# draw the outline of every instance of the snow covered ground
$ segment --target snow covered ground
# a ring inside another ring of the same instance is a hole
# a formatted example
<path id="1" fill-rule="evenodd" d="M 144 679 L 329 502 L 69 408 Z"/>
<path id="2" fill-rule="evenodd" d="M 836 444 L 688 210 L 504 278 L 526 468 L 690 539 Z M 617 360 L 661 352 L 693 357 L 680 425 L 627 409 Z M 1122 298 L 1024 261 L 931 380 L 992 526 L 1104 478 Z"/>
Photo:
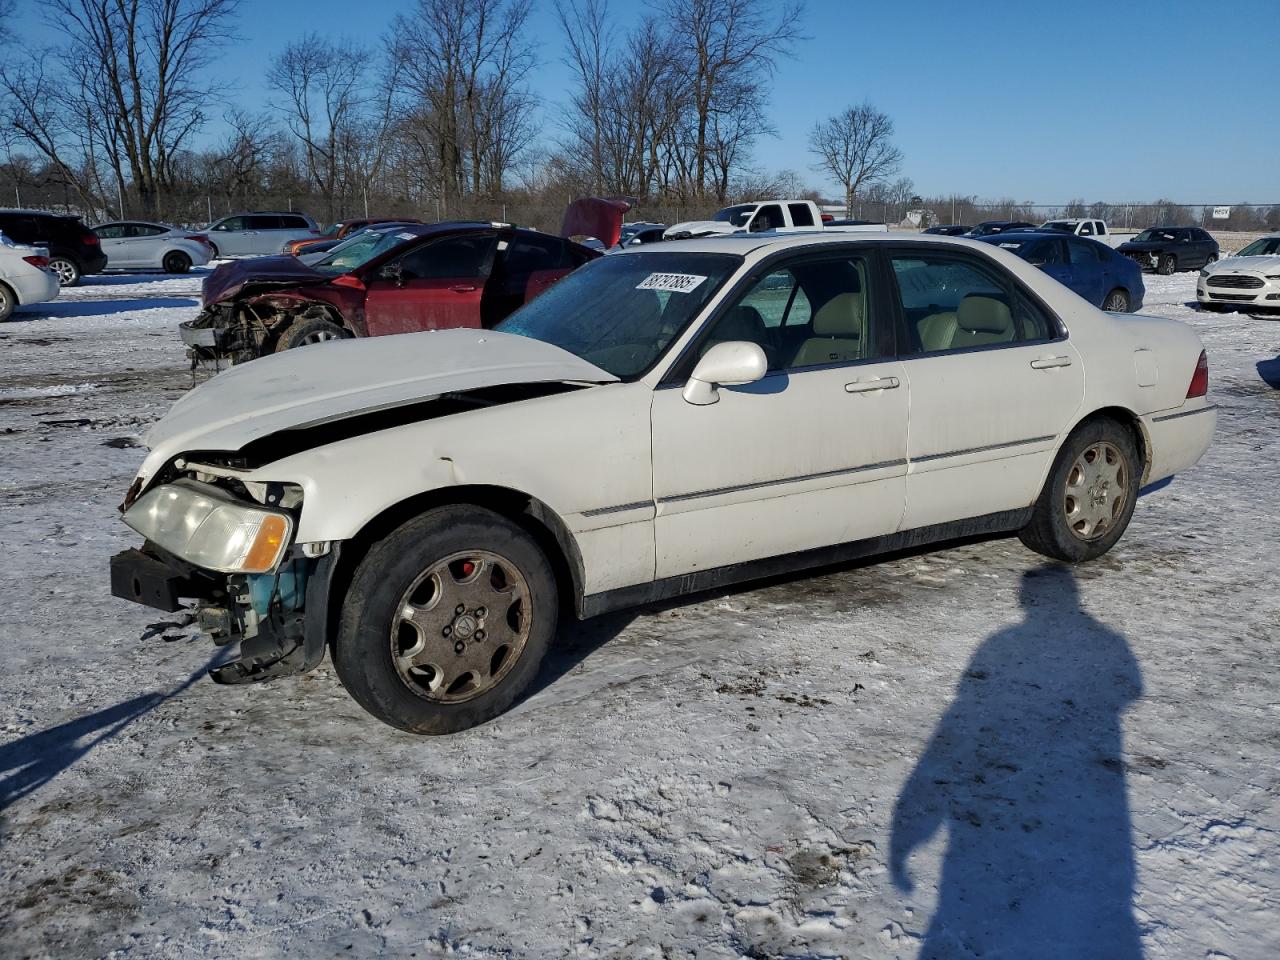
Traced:
<path id="1" fill-rule="evenodd" d="M 1280 949 L 1280 690 L 1274 646 L 1280 635 L 1280 572 L 1275 561 L 1280 409 L 1279 381 L 1280 323 L 1192 310 L 1194 274 L 1150 278 L 1146 310 L 1192 323 L 1207 343 L 1220 422 L 1218 439 L 1200 467 L 1144 498 L 1122 543 L 1104 560 L 1064 574 L 1010 540 L 962 545 L 611 616 L 570 629 L 532 697 L 493 724 L 447 739 L 412 739 L 371 720 L 345 695 L 327 664 L 309 676 L 259 687 L 217 688 L 202 677 L 215 651 L 180 621 L 109 597 L 107 557 L 136 540 L 114 512 L 139 460 L 138 437 L 192 382 L 173 325 L 194 313 L 199 275 L 98 278 L 0 327 L 0 957 L 440 956 L 503 957 L 963 957 L 1162 958 L 1274 958 Z"/>

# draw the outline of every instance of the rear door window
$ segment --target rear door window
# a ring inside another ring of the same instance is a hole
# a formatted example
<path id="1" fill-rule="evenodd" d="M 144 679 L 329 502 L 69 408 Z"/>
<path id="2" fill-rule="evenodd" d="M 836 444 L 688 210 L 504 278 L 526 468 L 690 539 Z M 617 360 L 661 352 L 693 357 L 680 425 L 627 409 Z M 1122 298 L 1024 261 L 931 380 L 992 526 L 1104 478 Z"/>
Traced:
<path id="1" fill-rule="evenodd" d="M 962 254 L 901 251 L 891 253 L 891 262 L 905 321 L 905 353 L 930 353 L 1016 345 L 1021 342 L 1051 339 L 1055 326 L 1047 315 L 1006 277 L 987 264 Z"/>
<path id="2" fill-rule="evenodd" d="M 280 218 L 273 215 L 254 215 L 247 218 L 247 226 L 245 229 L 258 231 L 280 229 Z"/>
<path id="3" fill-rule="evenodd" d="M 303 217 L 296 215 L 280 215 L 277 219 L 279 222 L 279 228 L 286 229 L 310 229 L 309 225 Z"/>
<path id="4" fill-rule="evenodd" d="M 1096 265 L 1101 259 L 1100 253 L 1094 244 L 1073 239 L 1068 241 L 1070 261 L 1072 265 Z"/>
<path id="5" fill-rule="evenodd" d="M 808 205 L 803 203 L 793 203 L 788 205 L 793 225 L 798 227 L 803 226 L 814 226 L 814 222 L 811 211 Z"/>

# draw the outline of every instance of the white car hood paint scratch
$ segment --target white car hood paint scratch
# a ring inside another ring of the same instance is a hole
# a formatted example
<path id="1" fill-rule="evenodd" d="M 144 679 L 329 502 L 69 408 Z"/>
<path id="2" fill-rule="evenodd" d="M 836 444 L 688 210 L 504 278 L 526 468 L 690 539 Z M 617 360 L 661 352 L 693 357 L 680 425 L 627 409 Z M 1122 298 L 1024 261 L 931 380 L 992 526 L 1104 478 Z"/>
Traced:
<path id="1" fill-rule="evenodd" d="M 563 381 L 614 382 L 617 378 L 600 368 L 553 345 L 517 335 L 468 329 L 357 339 L 291 350 L 229 369 L 182 397 L 148 433 L 144 441 L 151 450 L 140 472 L 147 477 L 171 457 L 192 450 L 236 450 L 254 440 L 278 431 L 427 400 L 444 393 L 508 384 Z"/>

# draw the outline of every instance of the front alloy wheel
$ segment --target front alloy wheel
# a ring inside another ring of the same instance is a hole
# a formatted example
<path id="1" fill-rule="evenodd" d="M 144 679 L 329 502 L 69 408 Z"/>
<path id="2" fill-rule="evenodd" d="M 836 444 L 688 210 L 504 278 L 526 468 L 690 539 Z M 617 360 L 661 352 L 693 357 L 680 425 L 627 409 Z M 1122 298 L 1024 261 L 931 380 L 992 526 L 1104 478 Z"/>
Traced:
<path id="1" fill-rule="evenodd" d="M 511 561 L 488 550 L 456 552 L 431 566 L 405 592 L 391 631 L 392 654 L 400 678 L 413 693 L 441 703 L 462 703 L 497 687 L 521 656 L 529 636 L 530 590 L 522 574 Z"/>
<path id="2" fill-rule="evenodd" d="M 551 565 L 535 539 L 513 519 L 480 506 L 461 504 L 432 508 L 394 530 L 373 546 L 356 568 L 345 598 L 332 656 L 338 676 L 351 695 L 375 717 L 402 730 L 422 734 L 452 733 L 483 723 L 509 708 L 531 684 L 556 628 L 559 598 Z"/>

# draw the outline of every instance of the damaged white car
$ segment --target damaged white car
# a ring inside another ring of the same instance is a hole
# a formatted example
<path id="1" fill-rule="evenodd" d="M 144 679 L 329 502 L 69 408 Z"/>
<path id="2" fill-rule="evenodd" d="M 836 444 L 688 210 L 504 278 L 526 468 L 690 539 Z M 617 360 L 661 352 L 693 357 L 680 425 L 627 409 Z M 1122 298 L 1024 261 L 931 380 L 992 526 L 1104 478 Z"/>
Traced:
<path id="1" fill-rule="evenodd" d="M 717 238 L 636 248 L 588 264 L 490 331 L 458 330 L 338 342 L 277 355 L 227 371 L 182 398 L 147 436 L 150 451 L 124 502 L 124 520 L 146 543 L 112 558 L 113 593 L 166 611 L 194 599 L 200 624 L 220 643 L 239 643 L 239 658 L 212 671 L 218 682 L 256 681 L 312 669 L 330 650 L 340 680 L 369 713 L 414 733 L 449 733 L 488 720 L 511 705 L 534 678 L 561 616 L 580 617 L 767 575 L 963 536 L 1016 533 L 1031 549 L 1063 561 L 1087 561 L 1106 552 L 1125 531 L 1141 488 L 1195 464 L 1211 442 L 1216 420 L 1203 348 L 1193 330 L 1174 321 L 1102 313 L 1033 267 L 996 247 L 948 237 L 806 236 Z"/>

